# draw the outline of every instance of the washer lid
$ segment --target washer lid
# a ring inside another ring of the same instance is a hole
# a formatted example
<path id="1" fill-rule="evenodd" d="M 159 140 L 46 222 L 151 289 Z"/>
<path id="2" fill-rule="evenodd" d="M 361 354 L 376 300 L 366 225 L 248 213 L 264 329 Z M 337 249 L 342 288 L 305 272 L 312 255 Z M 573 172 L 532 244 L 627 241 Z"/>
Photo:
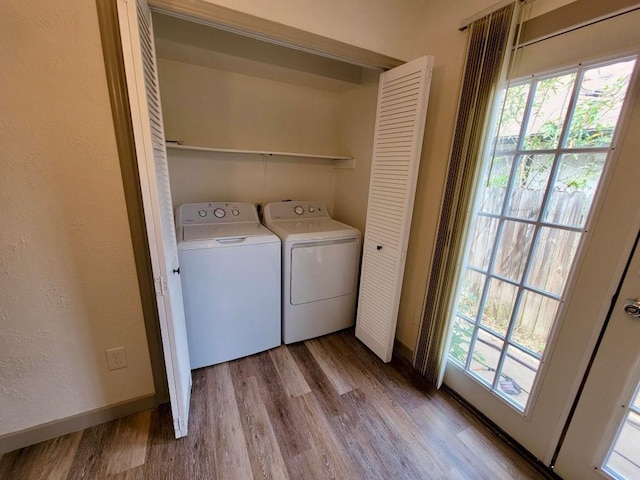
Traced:
<path id="1" fill-rule="evenodd" d="M 195 249 L 258 244 L 280 242 L 279 238 L 265 227 L 258 223 L 252 222 L 242 223 L 219 225 L 187 225 L 177 230 L 178 244 L 179 250 L 186 250 Z"/>
<path id="2" fill-rule="evenodd" d="M 284 241 L 319 240 L 349 237 L 360 236 L 360 232 L 358 229 L 329 218 L 321 219 L 291 220 L 273 220 L 267 222 L 267 227 L 270 229 Z"/>

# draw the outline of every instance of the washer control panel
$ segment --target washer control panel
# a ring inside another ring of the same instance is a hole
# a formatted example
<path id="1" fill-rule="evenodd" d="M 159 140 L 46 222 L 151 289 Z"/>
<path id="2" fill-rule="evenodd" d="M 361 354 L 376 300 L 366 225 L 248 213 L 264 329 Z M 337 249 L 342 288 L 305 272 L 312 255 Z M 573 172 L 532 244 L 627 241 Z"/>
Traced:
<path id="1" fill-rule="evenodd" d="M 265 219 L 276 220 L 320 218 L 330 218 L 323 202 L 319 201 L 285 201 L 283 202 L 272 202 L 265 206 Z"/>
<path id="2" fill-rule="evenodd" d="M 176 225 L 179 227 L 183 225 L 196 224 L 213 224 L 251 222 L 255 222 L 260 223 L 255 206 L 251 203 L 237 202 L 226 202 L 224 203 L 197 203 L 181 205 L 176 211 Z"/>

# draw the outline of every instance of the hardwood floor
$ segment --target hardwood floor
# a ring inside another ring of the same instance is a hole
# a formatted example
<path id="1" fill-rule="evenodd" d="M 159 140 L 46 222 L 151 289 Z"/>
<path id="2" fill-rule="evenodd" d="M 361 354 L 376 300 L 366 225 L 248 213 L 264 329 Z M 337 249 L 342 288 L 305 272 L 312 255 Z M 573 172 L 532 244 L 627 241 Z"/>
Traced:
<path id="1" fill-rule="evenodd" d="M 110 479 L 114 480 L 163 479 L 418 479 L 536 479 L 545 477 L 471 415 L 445 392 L 425 387 L 418 376 L 398 366 L 383 364 L 347 331 L 274 350 L 231 362 L 195 371 L 189 436 L 175 441 L 168 405 L 3 455 L 0 459 L 0 479 Z"/>

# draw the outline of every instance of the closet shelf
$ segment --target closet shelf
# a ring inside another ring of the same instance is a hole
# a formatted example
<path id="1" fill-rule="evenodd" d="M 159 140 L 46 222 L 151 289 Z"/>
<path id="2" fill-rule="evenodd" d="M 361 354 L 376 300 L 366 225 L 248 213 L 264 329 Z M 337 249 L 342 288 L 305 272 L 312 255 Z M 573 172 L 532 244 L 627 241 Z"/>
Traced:
<path id="1" fill-rule="evenodd" d="M 173 142 L 166 142 L 166 147 L 169 149 L 208 152 L 238 154 L 250 154 L 276 156 L 286 156 L 302 158 L 309 158 L 334 160 L 334 167 L 339 168 L 351 169 L 355 168 L 355 158 L 348 156 L 330 155 L 310 154 L 306 153 L 286 152 L 251 150 L 228 149 L 220 148 L 185 145 Z"/>

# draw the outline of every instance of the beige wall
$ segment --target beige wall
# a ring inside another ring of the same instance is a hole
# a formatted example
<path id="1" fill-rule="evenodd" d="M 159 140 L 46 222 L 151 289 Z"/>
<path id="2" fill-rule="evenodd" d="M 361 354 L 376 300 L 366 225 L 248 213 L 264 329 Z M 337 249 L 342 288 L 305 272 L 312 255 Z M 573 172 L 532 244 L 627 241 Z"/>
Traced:
<path id="1" fill-rule="evenodd" d="M 0 3 L 0 59 L 3 69 L 0 103 L 3 120 L 0 132 L 0 206 L 0 435 L 152 393 L 153 386 L 105 77 L 95 4 L 87 1 L 12 1 Z M 108 372 L 104 349 L 122 345 L 126 346 L 129 368 Z"/>
<path id="2" fill-rule="evenodd" d="M 338 118 L 340 94 L 272 80 L 172 61 L 159 59 L 159 70 L 163 113 L 167 138 L 184 140 L 185 144 L 223 148 L 323 154 L 346 154 L 341 142 Z M 286 199 L 306 199 L 323 200 L 332 212 L 336 173 L 333 161 L 292 157 L 181 151 L 168 149 L 174 207 L 187 202 L 212 201 L 244 201 L 264 203 Z"/>
<path id="3" fill-rule="evenodd" d="M 342 94 L 340 99 L 339 122 L 341 137 L 346 151 L 357 159 L 355 169 L 337 171 L 334 199 L 334 217 L 341 221 L 354 226 L 363 232 L 365 226 L 374 132 L 379 78 L 379 73 L 372 71 L 364 71 L 360 86 Z"/>
<path id="4" fill-rule="evenodd" d="M 430 2 L 426 0 L 333 0 L 312 1 L 290 0 L 267 1 L 245 0 L 206 0 L 209 2 L 310 32 L 404 60 L 410 60 L 422 55 L 422 36 L 426 31 L 425 20 Z"/>
<path id="5" fill-rule="evenodd" d="M 335 121 L 339 98 L 336 93 L 195 65 L 159 59 L 159 77 L 166 138 L 183 140 L 185 144 L 235 149 L 265 150 L 323 154 L 335 154 L 340 148 L 338 127 Z"/>
<path id="6" fill-rule="evenodd" d="M 324 201 L 329 213 L 334 212 L 333 195 L 335 184 L 335 171 L 332 160 L 301 159 L 294 157 L 267 157 L 264 162 L 259 155 L 219 154 L 169 150 L 169 165 L 173 203 L 175 207 L 185 203 L 212 201 L 239 201 L 265 204 L 286 199 L 311 199 Z"/>

